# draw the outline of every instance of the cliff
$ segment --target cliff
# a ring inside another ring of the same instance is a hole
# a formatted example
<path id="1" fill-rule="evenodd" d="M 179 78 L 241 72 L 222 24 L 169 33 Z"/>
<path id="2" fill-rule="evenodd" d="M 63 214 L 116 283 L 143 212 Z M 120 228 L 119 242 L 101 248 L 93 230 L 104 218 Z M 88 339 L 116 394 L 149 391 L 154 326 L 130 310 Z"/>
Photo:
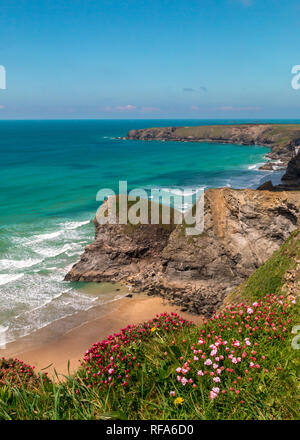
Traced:
<path id="1" fill-rule="evenodd" d="M 227 143 L 246 145 L 259 145 L 271 147 L 271 152 L 266 156 L 273 160 L 281 160 L 281 167 L 286 167 L 289 161 L 295 154 L 296 149 L 300 144 L 300 125 L 296 124 L 242 124 L 238 125 L 217 125 L 189 127 L 160 127 L 135 130 L 130 130 L 125 139 L 155 140 L 176 141 Z M 264 169 L 272 169 L 271 162 L 261 167 Z"/>
<path id="2" fill-rule="evenodd" d="M 274 186 L 271 181 L 267 181 L 258 188 L 260 190 L 278 191 L 289 190 L 300 190 L 300 150 L 289 162 L 287 166 L 286 172 L 281 179 L 281 184 Z"/>
<path id="3" fill-rule="evenodd" d="M 167 228 L 163 225 L 99 225 L 95 219 L 95 241 L 87 247 L 80 260 L 66 276 L 66 280 L 77 281 L 119 281 L 132 285 L 135 291 L 145 291 L 149 294 L 162 295 L 172 302 L 191 312 L 209 315 L 221 305 L 226 294 L 241 283 L 270 257 L 288 238 L 292 231 L 297 230 L 300 211 L 300 194 L 294 191 L 284 192 L 246 190 L 222 189 L 208 189 L 205 194 L 205 207 L 204 232 L 198 236 L 185 236 L 184 225 L 171 225 Z"/>
<path id="4" fill-rule="evenodd" d="M 227 297 L 225 302 L 230 304 L 242 301 L 248 299 L 252 301 L 257 300 L 268 294 L 272 293 L 278 295 L 300 297 L 300 229 L 296 229 L 291 235 L 285 243 L 260 267 L 243 283 L 231 292 Z"/>

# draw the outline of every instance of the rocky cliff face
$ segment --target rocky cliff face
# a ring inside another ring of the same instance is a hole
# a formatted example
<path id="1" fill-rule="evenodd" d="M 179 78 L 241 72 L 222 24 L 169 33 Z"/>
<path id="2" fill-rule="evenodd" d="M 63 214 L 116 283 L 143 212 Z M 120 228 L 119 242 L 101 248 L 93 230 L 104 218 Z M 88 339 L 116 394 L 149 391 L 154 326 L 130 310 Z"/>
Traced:
<path id="1" fill-rule="evenodd" d="M 300 197 L 298 192 L 277 192 L 246 190 L 235 190 L 228 188 L 208 189 L 205 194 L 205 222 L 204 232 L 198 236 L 186 236 L 184 226 L 180 225 L 166 228 L 161 225 L 100 225 L 95 221 L 95 241 L 87 247 L 80 260 L 66 276 L 66 280 L 79 281 L 120 281 L 133 286 L 134 290 L 167 297 L 174 303 L 195 313 L 210 315 L 221 303 L 226 293 L 239 284 L 271 256 L 297 227 L 300 211 Z"/>

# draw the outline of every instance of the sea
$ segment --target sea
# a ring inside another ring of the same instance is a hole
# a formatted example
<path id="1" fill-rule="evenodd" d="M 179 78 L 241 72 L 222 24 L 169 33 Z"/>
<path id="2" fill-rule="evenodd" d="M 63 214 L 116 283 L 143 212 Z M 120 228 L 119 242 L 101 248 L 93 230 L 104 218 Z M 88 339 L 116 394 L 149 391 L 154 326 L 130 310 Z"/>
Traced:
<path id="1" fill-rule="evenodd" d="M 127 140 L 123 139 L 129 130 L 156 126 L 184 126 L 249 122 L 280 122 L 291 123 L 295 121 L 182 120 L 18 120 L 0 121 L 0 167 L 1 171 L 0 192 L 1 209 L 0 214 L 0 341 L 11 342 L 67 318 L 69 323 L 78 323 L 78 314 L 120 299 L 127 291 L 107 284 L 65 282 L 63 277 L 79 259 L 86 245 L 92 242 L 94 235 L 93 219 L 99 204 L 96 200 L 97 191 L 107 187 L 118 193 L 119 181 L 128 181 L 128 189 L 143 188 L 148 191 L 153 188 L 163 189 L 167 191 L 205 189 L 212 187 L 255 188 L 268 179 L 279 183 L 282 171 L 259 171 L 259 166 L 266 161 L 265 155 L 271 150 L 265 147 L 224 144 Z"/>

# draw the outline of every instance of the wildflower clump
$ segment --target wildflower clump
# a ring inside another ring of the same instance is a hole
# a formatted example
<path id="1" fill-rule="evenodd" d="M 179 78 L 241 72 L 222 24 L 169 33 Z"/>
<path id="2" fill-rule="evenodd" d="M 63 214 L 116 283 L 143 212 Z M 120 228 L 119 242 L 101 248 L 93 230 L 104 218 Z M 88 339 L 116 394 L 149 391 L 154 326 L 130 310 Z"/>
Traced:
<path id="1" fill-rule="evenodd" d="M 153 338 L 162 338 L 167 334 L 173 334 L 183 329 L 194 325 L 194 324 L 182 318 L 178 315 L 174 313 L 164 313 L 157 316 L 153 319 L 139 325 L 129 325 L 118 333 L 109 336 L 100 342 L 95 343 L 86 353 L 81 364 L 81 368 L 77 376 L 77 380 L 90 388 L 96 387 L 100 389 L 118 386 L 127 387 L 135 376 L 138 370 L 141 369 L 144 356 L 143 344 Z"/>
<path id="2" fill-rule="evenodd" d="M 236 401 L 243 405 L 246 401 L 251 402 L 261 392 L 268 393 L 268 382 L 273 372 L 281 371 L 281 367 L 276 364 L 276 355 L 280 350 L 283 341 L 287 340 L 292 328 L 292 310 L 295 304 L 294 298 L 277 297 L 273 295 L 266 295 L 264 298 L 250 304 L 246 301 L 237 305 L 229 305 L 222 311 L 204 323 L 198 334 L 198 338 L 191 344 L 189 356 L 188 352 L 184 361 L 175 371 L 177 383 L 188 393 L 193 389 L 200 392 L 207 403 L 211 402 L 223 404 L 229 401 Z"/>
<path id="3" fill-rule="evenodd" d="M 41 385 L 41 381 L 46 382 L 51 382 L 48 378 L 46 373 L 40 376 L 35 375 L 34 368 L 36 368 L 26 364 L 23 361 L 16 359 L 9 358 L 11 359 L 2 358 L 0 361 L 0 387 L 9 384 L 11 384 L 18 387 L 23 386 L 30 388 L 36 388 Z"/>

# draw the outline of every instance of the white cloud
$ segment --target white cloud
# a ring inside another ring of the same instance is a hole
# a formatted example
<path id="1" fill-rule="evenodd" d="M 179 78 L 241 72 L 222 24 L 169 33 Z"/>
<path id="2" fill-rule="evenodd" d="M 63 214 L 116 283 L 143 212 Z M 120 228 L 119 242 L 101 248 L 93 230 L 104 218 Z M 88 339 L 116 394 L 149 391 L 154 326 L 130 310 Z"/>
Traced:
<path id="1" fill-rule="evenodd" d="M 117 106 L 116 105 L 115 110 L 122 111 L 128 111 L 135 110 L 137 107 L 133 105 L 127 104 L 129 105 L 121 106 Z"/>

